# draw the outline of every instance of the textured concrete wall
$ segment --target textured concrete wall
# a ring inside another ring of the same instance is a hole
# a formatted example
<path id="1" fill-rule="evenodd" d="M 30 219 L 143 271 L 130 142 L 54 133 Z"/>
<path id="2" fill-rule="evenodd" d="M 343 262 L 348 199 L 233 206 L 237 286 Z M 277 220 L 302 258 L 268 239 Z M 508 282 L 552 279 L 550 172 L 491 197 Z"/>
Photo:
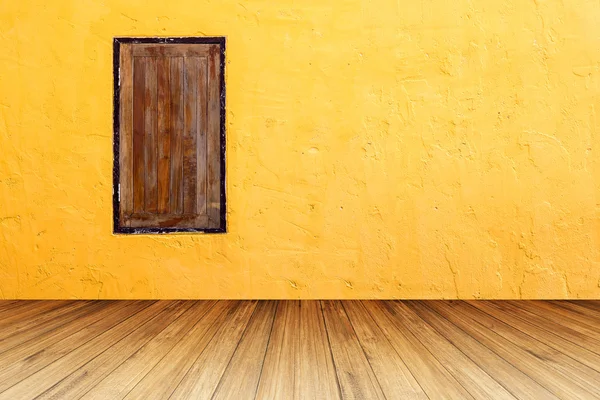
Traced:
<path id="1" fill-rule="evenodd" d="M 600 297 L 600 125 L 600 3 L 595 0 L 366 1 L 292 0 L 228 1 L 22 0 L 0 2 L 0 297 L 7 298 L 525 298 Z M 229 233 L 222 235 L 112 236 L 112 37 L 126 35 L 227 35 L 227 180 Z"/>

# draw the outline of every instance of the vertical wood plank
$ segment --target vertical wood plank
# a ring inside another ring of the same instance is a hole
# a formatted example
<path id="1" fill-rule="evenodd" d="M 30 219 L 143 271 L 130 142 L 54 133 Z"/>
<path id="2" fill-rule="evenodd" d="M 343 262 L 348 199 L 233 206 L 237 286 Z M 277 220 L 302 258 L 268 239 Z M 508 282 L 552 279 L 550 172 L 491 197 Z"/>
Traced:
<path id="1" fill-rule="evenodd" d="M 145 92 L 144 96 L 145 104 L 144 108 L 145 126 L 145 163 L 146 167 L 145 172 L 145 211 L 151 213 L 156 213 L 158 200 L 157 189 L 157 156 L 158 152 L 157 133 L 157 59 L 149 56 L 146 60 L 145 85 Z"/>
<path id="2" fill-rule="evenodd" d="M 340 302 L 336 301 L 322 301 L 322 308 L 331 348 L 343 399 L 385 399 L 377 379 L 365 355 L 349 320 Z"/>
<path id="3" fill-rule="evenodd" d="M 300 308 L 301 319 L 300 328 L 300 356 L 297 390 L 296 398 L 309 399 L 340 399 L 341 395 L 334 366 L 320 303 L 316 300 L 302 300 Z"/>
<path id="4" fill-rule="evenodd" d="M 217 331 L 204 350 L 195 361 L 170 397 L 174 399 L 206 399 L 211 398 L 236 349 L 241 338 L 254 311 L 258 308 L 256 301 L 242 301 L 234 308 L 235 315 L 230 315 L 224 323 Z M 135 397 L 127 396 L 127 399 L 133 398 L 146 400 L 154 397 Z M 166 397 L 156 397 L 157 399 Z"/>
<path id="5" fill-rule="evenodd" d="M 199 61 L 199 57 L 186 57 L 184 60 L 184 116 L 183 149 L 183 210 L 184 214 L 195 214 L 197 209 L 197 158 L 198 152 L 197 145 L 198 123 L 198 83 Z"/>
<path id="6" fill-rule="evenodd" d="M 218 385 L 212 397 L 213 400 L 220 400 L 250 398 L 256 391 L 259 381 L 267 347 L 272 329 L 278 301 L 268 300 L 259 303 L 233 356 Z M 195 398 L 204 398 L 202 395 Z"/>
<path id="7" fill-rule="evenodd" d="M 166 57 L 158 58 L 157 71 L 158 99 L 158 178 L 158 190 L 158 213 L 168 213 L 170 205 L 170 183 L 171 152 L 170 119 L 171 113 L 170 106 L 170 58 Z"/>
<path id="8" fill-rule="evenodd" d="M 124 215 L 130 215 L 133 211 L 133 163 L 132 159 L 133 115 L 133 65 L 132 48 L 131 44 L 120 44 L 120 66 L 119 75 L 120 97 L 119 124 L 119 167 L 120 173 L 119 180 L 120 202 L 120 224 L 124 225 Z"/>
<path id="9" fill-rule="evenodd" d="M 183 147 L 183 105 L 184 97 L 183 57 L 174 57 L 170 59 L 170 76 L 171 82 L 170 86 L 171 104 L 171 114 L 170 118 L 171 128 L 171 169 L 170 192 L 170 212 L 176 214 L 181 214 L 183 211 L 183 195 L 182 178 L 183 170 L 182 165 L 183 157 L 182 153 Z"/>
<path id="10" fill-rule="evenodd" d="M 208 204 L 209 228 L 218 228 L 220 225 L 220 203 L 221 189 L 220 182 L 221 178 L 220 161 L 220 88 L 220 54 L 218 45 L 211 45 L 209 52 L 209 63 L 208 68 L 209 72 L 208 101 L 208 122 L 207 143 L 208 165 Z"/>
<path id="11" fill-rule="evenodd" d="M 145 71 L 146 67 L 145 58 L 141 57 L 135 57 L 133 64 L 133 212 L 143 212 L 145 207 L 144 195 L 145 167 L 144 163 L 145 151 L 145 137 L 144 133 L 145 125 Z"/>
<path id="12" fill-rule="evenodd" d="M 197 91 L 198 101 L 198 116 L 197 120 L 198 124 L 197 155 L 197 213 L 204 216 L 207 212 L 207 138 L 208 122 L 207 118 L 208 110 L 208 64 L 206 56 L 199 59 L 199 71 Z"/>
<path id="13" fill-rule="evenodd" d="M 344 307 L 364 351 L 377 377 L 385 396 L 389 399 L 429 399 L 405 364 L 401 356 L 396 351 L 364 307 L 357 299 L 343 302 Z"/>
<path id="14" fill-rule="evenodd" d="M 256 398 L 261 399 L 297 399 L 300 390 L 298 377 L 299 369 L 300 315 L 300 302 L 296 300 L 280 300 L 278 305 L 268 346 L 264 361 Z"/>

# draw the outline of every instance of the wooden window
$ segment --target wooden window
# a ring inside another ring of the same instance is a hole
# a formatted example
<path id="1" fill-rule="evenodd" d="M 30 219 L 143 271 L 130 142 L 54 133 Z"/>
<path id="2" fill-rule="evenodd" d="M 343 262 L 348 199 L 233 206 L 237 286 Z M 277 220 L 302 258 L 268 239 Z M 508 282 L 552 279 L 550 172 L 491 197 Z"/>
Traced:
<path id="1" fill-rule="evenodd" d="M 114 233 L 221 232 L 225 232 L 225 213 L 224 58 L 225 38 L 116 38 L 114 44 L 115 104 Z"/>

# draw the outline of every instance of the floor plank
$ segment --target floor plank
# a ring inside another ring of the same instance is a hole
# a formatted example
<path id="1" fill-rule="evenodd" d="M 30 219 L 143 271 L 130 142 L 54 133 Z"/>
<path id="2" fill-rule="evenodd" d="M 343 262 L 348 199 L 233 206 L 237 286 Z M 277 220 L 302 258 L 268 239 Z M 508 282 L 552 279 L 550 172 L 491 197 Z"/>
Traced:
<path id="1" fill-rule="evenodd" d="M 277 301 L 261 301 L 257 307 L 217 387 L 211 399 L 231 399 L 254 398 L 261 374 L 268 344 L 272 331 L 277 305 Z M 196 398 L 203 398 L 203 396 L 196 396 Z"/>
<path id="2" fill-rule="evenodd" d="M 329 301 L 322 301 L 322 308 L 334 363 L 343 399 L 385 399 L 383 392 L 350 322 L 340 301 Z"/>
<path id="3" fill-rule="evenodd" d="M 515 366 L 533 378 L 557 396 L 565 399 L 580 398 L 584 399 L 595 397 L 592 393 L 579 385 L 574 380 L 579 378 L 560 369 L 560 365 L 549 361 L 558 353 L 550 351 L 537 351 L 527 348 L 527 344 L 534 342 L 528 341 L 514 343 L 497 331 L 502 330 L 505 335 L 508 331 L 501 322 L 489 321 L 483 313 L 478 312 L 473 308 L 466 310 L 462 306 L 462 302 L 451 302 L 433 301 L 428 303 L 430 307 L 472 336 Z"/>
<path id="4" fill-rule="evenodd" d="M 403 361 L 401 357 L 383 334 L 362 303 L 358 301 L 346 301 L 343 305 L 361 345 L 384 393 L 387 398 L 416 399 L 427 399 L 427 396 Z"/>
<path id="5" fill-rule="evenodd" d="M 79 398 L 130 357 L 139 349 L 187 311 L 194 303 L 181 301 L 171 303 L 164 309 L 144 321 L 124 338 L 114 344 L 105 351 L 82 366 L 38 396 L 37 400 L 48 399 L 70 399 Z"/>
<path id="6" fill-rule="evenodd" d="M 520 370 L 516 368 L 476 339 L 426 305 L 430 302 L 411 302 L 407 304 L 425 321 L 435 329 L 451 343 L 502 385 L 517 398 L 524 400 L 530 400 L 543 399 L 556 400 L 557 397 Z"/>
<path id="7" fill-rule="evenodd" d="M 263 315 L 265 308 L 265 302 L 243 302 L 236 307 L 237 314 L 233 317 L 228 318 L 220 329 L 216 333 L 206 348 L 195 361 L 172 395 L 173 398 L 178 399 L 211 398 L 232 357 L 251 318 L 257 310 Z"/>
<path id="8" fill-rule="evenodd" d="M 99 400 L 106 399 L 122 399 L 168 354 L 178 353 L 176 346 L 185 349 L 190 338 L 195 339 L 204 337 L 204 332 L 213 326 L 213 322 L 228 306 L 228 302 L 220 302 L 216 308 L 215 301 L 207 301 L 193 304 L 189 310 L 149 342 L 144 345 L 125 361 L 87 392 L 82 398 Z M 176 379 L 178 369 L 176 364 L 169 365 L 167 379 Z M 188 372 L 184 365 L 181 369 Z M 173 360 L 170 356 L 167 360 Z M 173 348 L 174 352 L 170 353 Z"/>
<path id="9" fill-rule="evenodd" d="M 261 373 L 256 397 L 260 399 L 272 399 L 283 398 L 292 400 L 299 399 L 299 359 L 301 334 L 297 334 L 300 330 L 300 301 L 285 301 L 278 304 L 276 313 Z"/>
<path id="10" fill-rule="evenodd" d="M 0 301 L 0 399 L 241 399 L 451 399 L 600 399 L 600 302 L 559 301 L 191 301 Z"/>
<path id="11" fill-rule="evenodd" d="M 417 338 L 396 320 L 393 313 L 389 311 L 389 306 L 386 302 L 372 301 L 365 301 L 363 303 L 383 333 L 403 359 L 410 371 L 430 398 L 465 399 L 473 399 L 472 395 L 461 385 Z"/>

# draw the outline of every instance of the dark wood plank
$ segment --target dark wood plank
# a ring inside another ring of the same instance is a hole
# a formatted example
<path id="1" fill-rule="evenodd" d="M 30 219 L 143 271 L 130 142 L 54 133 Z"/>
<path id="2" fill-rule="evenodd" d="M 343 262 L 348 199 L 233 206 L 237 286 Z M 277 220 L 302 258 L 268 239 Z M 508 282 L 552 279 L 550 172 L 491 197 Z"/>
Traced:
<path id="1" fill-rule="evenodd" d="M 501 322 L 490 323 L 486 316 L 472 307 L 465 311 L 460 302 L 454 302 L 430 301 L 428 306 L 472 336 L 516 367 L 530 376 L 558 397 L 567 399 L 576 398 L 590 398 L 594 396 L 591 392 L 585 389 L 575 382 L 572 371 L 568 372 L 564 371 L 564 366 L 555 365 L 557 352 L 547 351 L 534 351 L 527 347 L 527 341 L 520 341 L 514 342 L 500 334 L 499 330 L 506 331 Z"/>
<path id="2" fill-rule="evenodd" d="M 93 357 L 84 353 L 81 358 L 89 361 L 41 394 L 36 399 L 40 400 L 45 399 L 78 399 L 125 361 L 133 354 L 186 312 L 194 303 L 189 301 L 174 301 L 166 303 L 166 307 L 143 321 L 137 326 L 133 327 L 132 332 L 97 356 Z M 89 351 L 97 352 L 96 347 Z"/>
<path id="3" fill-rule="evenodd" d="M 135 57 L 133 61 L 133 156 L 133 212 L 142 212 L 145 208 L 144 190 L 145 174 L 145 92 L 145 88 L 146 80 L 145 76 L 146 66 L 146 61 L 144 57 Z"/>
<path id="4" fill-rule="evenodd" d="M 197 213 L 204 216 L 207 212 L 207 177 L 208 173 L 207 166 L 207 142 L 208 120 L 208 66 L 207 57 L 199 58 L 199 71 L 197 91 L 198 99 L 198 116 L 197 120 L 198 124 L 197 157 Z"/>
<path id="5" fill-rule="evenodd" d="M 278 301 L 269 300 L 259 302 L 233 355 L 212 397 L 213 400 L 252 398 L 252 394 L 256 393 L 268 344 L 272 329 Z M 195 398 L 204 398 L 202 395 Z"/>
<path id="6" fill-rule="evenodd" d="M 559 399 L 537 382 L 492 351 L 474 338 L 430 308 L 425 305 L 430 302 L 408 302 L 409 307 L 450 342 L 501 384 L 517 398 L 527 400 L 547 399 L 554 400 Z"/>
<path id="7" fill-rule="evenodd" d="M 210 46 L 208 65 L 208 117 L 207 146 L 208 167 L 207 182 L 208 194 L 207 211 L 209 218 L 209 228 L 218 228 L 220 225 L 220 205 L 221 189 L 220 185 L 221 175 L 221 166 L 220 161 L 221 157 L 220 140 L 220 129 L 221 125 L 220 116 L 220 67 L 221 57 L 218 44 Z"/>
<path id="8" fill-rule="evenodd" d="M 385 302 L 371 301 L 364 301 L 363 304 L 380 329 L 395 349 L 397 353 L 401 355 L 405 364 L 427 395 L 432 399 L 442 398 L 453 399 L 469 399 L 473 398 L 419 340 L 389 312 L 388 307 Z"/>
<path id="9" fill-rule="evenodd" d="M 171 135 L 171 160 L 170 199 L 170 212 L 173 214 L 181 214 L 183 211 L 183 187 L 182 183 L 183 175 L 183 149 L 184 97 L 183 57 L 174 57 L 170 59 L 170 100 L 171 108 L 170 121 L 171 127 L 170 131 Z"/>
<path id="10" fill-rule="evenodd" d="M 279 398 L 294 399 L 299 399 L 300 390 L 298 377 L 299 373 L 300 315 L 300 302 L 296 300 L 279 302 L 265 358 L 260 376 L 260 380 L 256 394 L 256 398 L 262 399 L 267 398 L 275 399 Z"/>
<path id="11" fill-rule="evenodd" d="M 147 57 L 146 60 L 144 105 L 145 131 L 145 141 L 144 145 L 145 153 L 145 211 L 151 213 L 156 213 L 158 209 L 157 174 L 158 170 L 158 144 L 157 121 L 158 114 L 157 107 L 157 59 L 153 57 Z"/>
<path id="12" fill-rule="evenodd" d="M 134 56 L 166 57 L 206 57 L 208 54 L 210 45 L 206 44 L 159 44 L 153 43 L 155 44 L 133 44 L 133 52 Z"/>
<path id="13" fill-rule="evenodd" d="M 255 301 L 225 302 L 224 308 L 214 307 L 187 336 L 153 368 L 125 398 L 143 400 L 173 398 L 189 398 L 191 393 L 211 393 L 205 397 L 195 398 L 210 398 L 220 378 L 234 351 L 256 305 Z"/>
<path id="14" fill-rule="evenodd" d="M 343 305 L 364 351 L 371 365 L 386 398 L 391 399 L 429 399 L 405 364 L 401 357 L 396 351 L 371 317 L 360 301 L 344 301 Z"/>
<path id="15" fill-rule="evenodd" d="M 128 221 L 130 217 L 129 226 L 134 227 L 167 227 L 192 228 L 205 226 L 208 222 L 208 215 L 186 214 L 161 214 L 135 213 L 128 217 L 124 218 Z"/>
<path id="16" fill-rule="evenodd" d="M 197 164 L 198 150 L 197 146 L 198 132 L 198 110 L 199 106 L 198 97 L 199 65 L 199 57 L 188 57 L 184 59 L 184 120 L 183 143 L 183 213 L 197 213 Z"/>
<path id="17" fill-rule="evenodd" d="M 158 212 L 163 214 L 170 212 L 170 182 L 171 150 L 170 119 L 171 115 L 170 102 L 171 98 L 170 93 L 170 59 L 166 57 L 160 57 L 157 62 L 158 107 L 157 113 L 158 131 L 158 170 L 157 175 L 158 183 Z"/>
<path id="18" fill-rule="evenodd" d="M 133 63 L 132 48 L 131 44 L 120 44 L 120 64 L 119 77 L 120 95 L 119 128 L 119 172 L 120 170 L 119 182 L 120 223 L 124 224 L 123 217 L 133 212 L 133 157 L 132 159 L 133 145 Z"/>
<path id="19" fill-rule="evenodd" d="M 343 399 L 385 399 L 378 381 L 365 355 L 340 301 L 322 301 L 322 310 L 329 339 L 335 367 Z"/>
<path id="20" fill-rule="evenodd" d="M 195 303 L 187 312 L 140 349 L 89 391 L 81 398 L 86 400 L 123 399 L 150 371 L 159 372 L 150 375 L 148 382 L 153 389 L 151 379 L 157 377 L 164 377 L 164 380 L 155 380 L 154 382 L 165 382 L 159 389 L 154 390 L 159 396 L 164 393 L 170 393 L 189 367 L 186 362 L 192 363 L 194 358 L 194 350 L 201 351 L 204 347 L 202 343 L 207 343 L 212 336 L 211 331 L 226 312 L 229 307 L 229 301 L 204 301 Z M 148 389 L 143 383 L 137 390 L 141 391 Z"/>

